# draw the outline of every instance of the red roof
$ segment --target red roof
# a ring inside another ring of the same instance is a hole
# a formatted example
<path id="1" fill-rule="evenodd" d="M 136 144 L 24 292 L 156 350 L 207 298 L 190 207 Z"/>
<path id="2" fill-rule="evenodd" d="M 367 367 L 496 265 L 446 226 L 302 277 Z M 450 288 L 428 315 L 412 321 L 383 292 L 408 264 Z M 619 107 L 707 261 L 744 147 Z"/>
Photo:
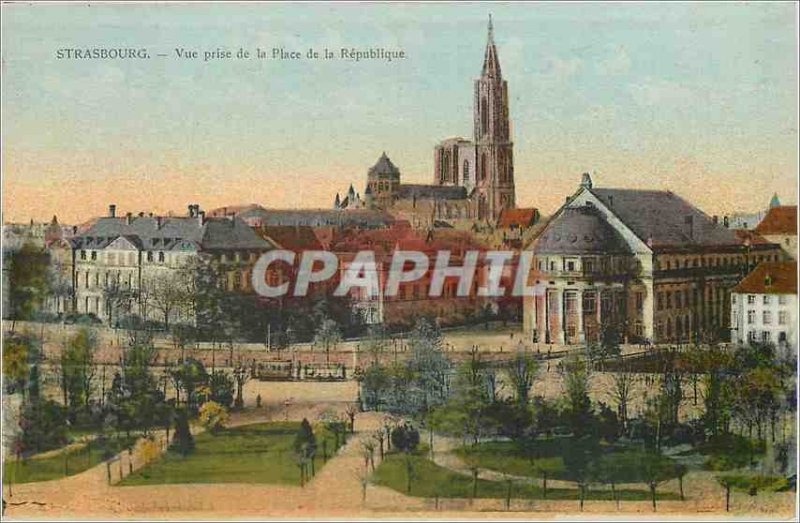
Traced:
<path id="1" fill-rule="evenodd" d="M 767 294 L 797 294 L 797 263 L 794 261 L 786 262 L 762 262 L 752 271 L 735 287 L 733 292 L 738 293 Z"/>
<path id="2" fill-rule="evenodd" d="M 734 231 L 738 239 L 743 243 L 747 243 L 751 245 L 770 244 L 774 243 L 767 240 L 762 236 L 754 231 L 745 229 L 735 229 Z"/>
<path id="3" fill-rule="evenodd" d="M 262 226 L 254 229 L 259 236 L 264 239 L 270 240 L 281 248 L 297 252 L 301 252 L 307 250 L 323 250 L 323 247 L 316 235 L 312 227 L 306 226 Z"/>
<path id="4" fill-rule="evenodd" d="M 514 209 L 503 209 L 498 219 L 497 226 L 501 228 L 509 228 L 513 226 L 524 228 L 529 227 L 536 223 L 539 214 L 537 208 L 518 208 Z"/>
<path id="5" fill-rule="evenodd" d="M 771 208 L 755 229 L 758 234 L 765 235 L 797 235 L 797 206 L 780 206 Z"/>

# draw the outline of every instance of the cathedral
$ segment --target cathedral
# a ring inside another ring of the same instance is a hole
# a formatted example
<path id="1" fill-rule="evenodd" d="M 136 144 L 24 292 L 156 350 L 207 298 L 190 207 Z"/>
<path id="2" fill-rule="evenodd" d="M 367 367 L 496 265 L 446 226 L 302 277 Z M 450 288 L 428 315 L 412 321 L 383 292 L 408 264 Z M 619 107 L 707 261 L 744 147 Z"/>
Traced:
<path id="1" fill-rule="evenodd" d="M 493 25 L 490 17 L 488 29 L 488 38 L 480 77 L 474 81 L 473 141 L 459 137 L 442 140 L 434 149 L 433 184 L 402 184 L 400 170 L 384 152 L 375 165 L 369 169 L 363 198 L 351 187 L 343 199 L 337 193 L 334 205 L 335 209 L 378 209 L 386 211 L 420 226 L 429 226 L 441 222 L 468 221 L 495 224 L 503 209 L 516 208 L 513 162 L 513 146 L 510 135 L 509 107 L 507 82 L 503 79 L 493 35 Z"/>

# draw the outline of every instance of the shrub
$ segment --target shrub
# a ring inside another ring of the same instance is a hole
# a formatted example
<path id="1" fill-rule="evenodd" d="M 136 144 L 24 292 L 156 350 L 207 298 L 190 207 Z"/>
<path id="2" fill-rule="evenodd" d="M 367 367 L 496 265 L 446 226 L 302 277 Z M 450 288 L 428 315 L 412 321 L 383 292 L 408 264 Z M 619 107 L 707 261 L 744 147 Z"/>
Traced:
<path id="1" fill-rule="evenodd" d="M 228 421 L 228 412 L 223 406 L 213 401 L 208 401 L 201 406 L 199 413 L 199 419 L 203 426 L 213 434 L 217 433 L 221 429 L 223 428 Z"/>
<path id="2" fill-rule="evenodd" d="M 409 424 L 407 423 L 393 429 L 391 433 L 391 442 L 394 447 L 403 452 L 409 453 L 414 451 L 419 444 L 420 440 L 419 432 Z"/>

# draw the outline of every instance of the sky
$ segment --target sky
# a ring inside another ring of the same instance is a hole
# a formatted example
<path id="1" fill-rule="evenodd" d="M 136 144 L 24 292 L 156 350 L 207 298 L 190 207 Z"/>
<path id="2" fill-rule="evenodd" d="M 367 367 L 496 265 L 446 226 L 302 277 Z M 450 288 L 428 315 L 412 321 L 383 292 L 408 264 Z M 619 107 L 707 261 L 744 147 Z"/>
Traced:
<path id="1" fill-rule="evenodd" d="M 796 6 L 791 3 L 566 3 L 488 4 L 96 4 L 42 5 L 2 4 L 2 155 L 3 221 L 49 220 L 55 213 L 61 223 L 79 223 L 107 212 L 110 202 L 121 212 L 183 212 L 189 202 L 207 209 L 250 202 L 278 208 L 331 207 L 336 192 L 345 192 L 351 183 L 363 193 L 367 171 L 385 150 L 408 183 L 432 183 L 434 144 L 450 136 L 472 137 L 473 80 L 480 74 L 491 12 L 502 73 L 508 84 L 518 206 L 537 207 L 546 215 L 556 210 L 577 187 L 583 172 L 592 172 L 595 186 L 673 190 L 711 215 L 764 209 L 775 191 L 784 204 L 797 204 L 798 91 Z M 382 47 L 406 52 L 406 60 L 384 61 L 235 59 L 203 61 L 205 50 L 272 49 L 296 50 Z M 146 48 L 149 60 L 58 60 L 57 48 Z M 177 58 L 175 48 L 199 50 L 200 60 Z"/>

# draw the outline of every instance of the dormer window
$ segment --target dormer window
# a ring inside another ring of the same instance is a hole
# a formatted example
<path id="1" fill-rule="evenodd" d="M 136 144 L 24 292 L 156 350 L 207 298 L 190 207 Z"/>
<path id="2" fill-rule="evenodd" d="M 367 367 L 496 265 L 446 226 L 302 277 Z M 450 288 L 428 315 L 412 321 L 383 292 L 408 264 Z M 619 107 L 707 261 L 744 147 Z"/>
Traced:
<path id="1" fill-rule="evenodd" d="M 92 261 L 96 261 L 97 259 L 97 253 L 96 251 L 92 251 L 91 254 L 91 259 Z"/>

